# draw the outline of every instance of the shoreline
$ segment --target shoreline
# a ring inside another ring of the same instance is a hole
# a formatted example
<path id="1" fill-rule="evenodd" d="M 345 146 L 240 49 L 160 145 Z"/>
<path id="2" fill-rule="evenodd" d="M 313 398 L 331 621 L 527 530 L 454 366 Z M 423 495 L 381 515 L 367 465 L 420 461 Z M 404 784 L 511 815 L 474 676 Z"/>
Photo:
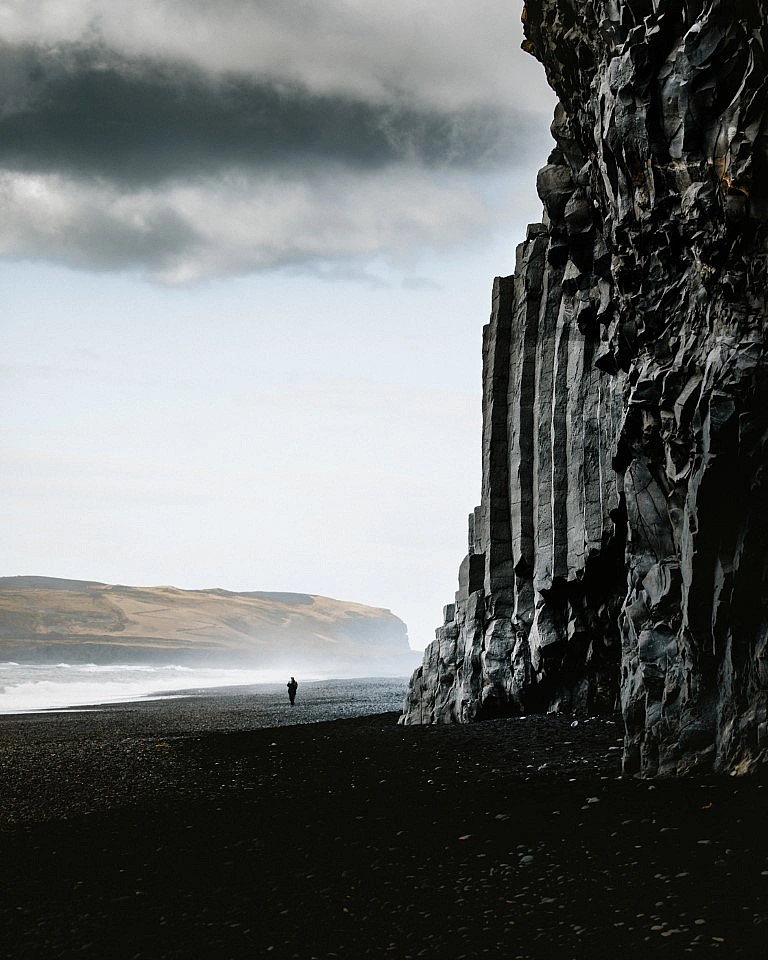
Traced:
<path id="1" fill-rule="evenodd" d="M 83 711 L 130 709 L 140 708 L 140 704 L 177 699 L 202 699 L 244 697 L 269 697 L 278 702 L 286 697 L 286 684 L 281 681 L 260 681 L 248 680 L 235 683 L 200 684 L 193 683 L 171 687 L 164 685 L 152 689 L 146 693 L 133 692 L 123 695 L 110 695 L 103 698 L 85 698 L 81 696 L 74 702 L 13 709 L 0 709 L 0 719 L 4 717 Z M 405 676 L 366 676 L 362 677 L 314 677 L 302 680 L 300 702 L 307 700 L 306 694 L 309 688 L 311 703 L 318 699 L 312 695 L 320 688 L 346 689 L 356 701 L 361 698 L 356 688 L 366 688 L 373 684 L 384 687 L 402 689 L 401 697 L 404 701 L 409 678 Z M 100 684 L 94 682 L 93 686 L 96 690 Z"/>
<path id="2" fill-rule="evenodd" d="M 33 716 L 0 724 L 0 808 L 5 816 L 0 828 L 0 905 L 7 955 L 15 960 L 86 957 L 92 960 L 164 960 L 271 957 L 299 960 L 508 957 L 512 960 L 700 955 L 760 957 L 768 931 L 768 848 L 764 831 L 765 785 L 756 779 L 716 778 L 676 781 L 622 779 L 619 774 L 621 724 L 605 717 L 578 721 L 561 715 L 493 720 L 466 726 L 401 727 L 395 712 L 242 730 L 228 713 L 227 699 L 216 699 L 219 718 L 190 726 L 181 701 L 166 701 L 167 707 L 79 714 L 50 723 Z"/>

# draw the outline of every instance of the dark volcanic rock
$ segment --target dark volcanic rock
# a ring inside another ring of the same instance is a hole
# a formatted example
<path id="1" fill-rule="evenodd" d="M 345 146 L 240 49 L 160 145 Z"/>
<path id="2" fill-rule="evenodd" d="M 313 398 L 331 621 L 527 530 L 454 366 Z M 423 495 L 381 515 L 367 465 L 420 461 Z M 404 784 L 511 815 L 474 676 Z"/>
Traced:
<path id="1" fill-rule="evenodd" d="M 768 837 L 764 829 L 765 787 L 760 778 L 692 778 L 652 782 L 619 778 L 618 725 L 604 718 L 577 723 L 562 715 L 427 727 L 397 727 L 392 714 L 238 731 L 238 719 L 251 720 L 227 695 L 197 717 L 180 701 L 115 708 L 111 712 L 0 718 L 0 956 L 14 960 L 312 960 L 484 960 L 640 960 L 688 957 L 764 960 L 768 922 Z"/>
<path id="2" fill-rule="evenodd" d="M 560 100 L 551 126 L 556 145 L 537 181 L 545 216 L 519 248 L 514 276 L 495 280 L 492 318 L 484 333 L 483 500 L 470 518 L 469 557 L 461 566 L 459 591 L 411 683 L 403 721 L 438 722 L 553 709 L 605 711 L 620 703 L 626 726 L 624 771 L 649 775 L 705 770 L 747 772 L 768 759 L 767 483 L 768 375 L 764 337 L 768 272 L 768 132 L 766 128 L 766 12 L 760 0 L 531 0 L 524 13 L 527 50 L 541 61 Z"/>

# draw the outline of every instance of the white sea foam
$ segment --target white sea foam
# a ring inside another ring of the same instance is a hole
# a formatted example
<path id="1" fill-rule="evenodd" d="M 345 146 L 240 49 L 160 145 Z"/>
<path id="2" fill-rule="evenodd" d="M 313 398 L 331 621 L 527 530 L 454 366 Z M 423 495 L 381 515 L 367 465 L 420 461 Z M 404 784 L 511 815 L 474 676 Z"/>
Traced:
<path id="1" fill-rule="evenodd" d="M 283 673 L 242 669 L 225 669 L 164 665 L 35 664 L 23 664 L 15 662 L 0 663 L 0 713 L 13 713 L 130 701 L 171 696 L 174 691 L 265 683 L 284 682 Z"/>

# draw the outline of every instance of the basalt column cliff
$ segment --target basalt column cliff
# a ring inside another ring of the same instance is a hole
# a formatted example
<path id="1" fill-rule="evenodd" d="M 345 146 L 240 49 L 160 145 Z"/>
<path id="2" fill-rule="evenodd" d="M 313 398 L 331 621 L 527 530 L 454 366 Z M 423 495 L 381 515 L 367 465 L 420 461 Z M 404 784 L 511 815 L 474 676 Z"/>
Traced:
<path id="1" fill-rule="evenodd" d="M 402 722 L 466 721 L 496 715 L 558 709 L 595 712 L 621 709 L 626 725 L 624 772 L 650 775 L 712 770 L 746 772 L 768 760 L 768 472 L 768 367 L 764 334 L 768 293 L 768 133 L 766 126 L 768 9 L 757 0 L 530 0 L 524 13 L 527 51 L 541 61 L 560 100 L 551 129 L 556 145 L 537 181 L 545 215 L 518 248 L 515 275 L 495 281 L 491 321 L 484 331 L 483 499 L 470 518 L 469 553 L 461 566 L 458 592 L 410 684 Z"/>

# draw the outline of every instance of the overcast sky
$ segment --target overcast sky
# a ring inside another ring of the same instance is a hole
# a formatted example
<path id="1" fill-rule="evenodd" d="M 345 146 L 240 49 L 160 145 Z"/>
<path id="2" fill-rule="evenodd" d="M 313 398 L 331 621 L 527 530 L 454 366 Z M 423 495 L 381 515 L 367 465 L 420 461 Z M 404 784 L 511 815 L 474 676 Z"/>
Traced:
<path id="1" fill-rule="evenodd" d="M 466 516 L 479 499 L 481 330 L 488 317 L 492 276 L 513 272 L 515 246 L 540 214 L 534 178 L 552 146 L 548 129 L 554 103 L 538 64 L 520 51 L 519 3 L 502 0 L 424 0 L 224 0 L 8 0 L 0 5 L 0 278 L 3 322 L 2 378 L 4 409 L 0 575 L 34 574 L 146 585 L 311 592 L 388 607 L 408 623 L 412 647 L 425 647 L 456 587 L 456 571 L 466 549 Z"/>

